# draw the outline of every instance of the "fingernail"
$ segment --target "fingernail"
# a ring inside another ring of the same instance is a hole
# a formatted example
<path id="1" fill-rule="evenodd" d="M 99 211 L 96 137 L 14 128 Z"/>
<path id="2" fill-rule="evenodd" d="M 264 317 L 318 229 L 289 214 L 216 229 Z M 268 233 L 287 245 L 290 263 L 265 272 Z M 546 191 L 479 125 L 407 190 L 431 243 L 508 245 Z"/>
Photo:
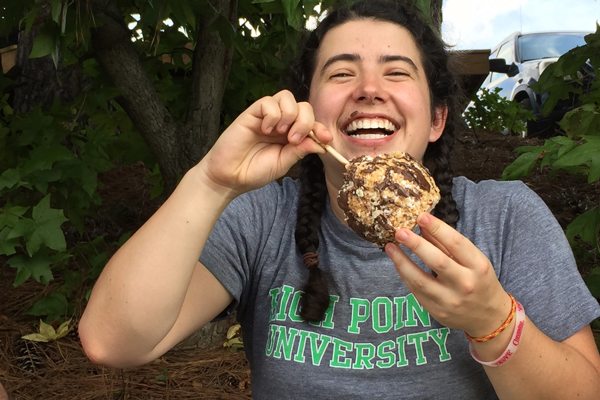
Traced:
<path id="1" fill-rule="evenodd" d="M 389 256 L 393 256 L 394 255 L 398 252 L 398 247 L 395 245 L 390 243 L 385 246 L 385 250 Z"/>
<path id="2" fill-rule="evenodd" d="M 279 127 L 279 131 L 282 132 L 286 132 L 288 130 L 289 126 L 287 125 L 283 125 Z"/>
<path id="3" fill-rule="evenodd" d="M 428 224 L 431 220 L 430 215 L 426 213 L 422 213 L 420 216 L 419 220 L 419 224 L 422 225 Z"/>
<path id="4" fill-rule="evenodd" d="M 401 231 L 397 233 L 397 239 L 401 242 L 405 242 L 408 238 L 408 233 L 406 231 L 402 230 Z"/>
<path id="5" fill-rule="evenodd" d="M 297 133 L 294 133 L 291 138 L 291 142 L 298 143 L 300 142 L 301 138 L 301 134 Z"/>

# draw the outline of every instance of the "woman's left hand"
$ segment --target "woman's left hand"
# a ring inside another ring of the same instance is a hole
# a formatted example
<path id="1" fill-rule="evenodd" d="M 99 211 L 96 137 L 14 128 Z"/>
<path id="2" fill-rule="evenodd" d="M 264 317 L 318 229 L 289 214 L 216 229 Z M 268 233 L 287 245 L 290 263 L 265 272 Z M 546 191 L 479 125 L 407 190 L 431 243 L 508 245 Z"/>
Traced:
<path id="1" fill-rule="evenodd" d="M 487 258 L 474 244 L 454 229 L 429 213 L 422 213 L 417 221 L 421 231 L 422 237 L 407 229 L 401 229 L 396 232 L 396 240 L 416 254 L 430 269 L 436 273 L 437 277 L 423 271 L 395 243 L 386 245 L 385 250 L 393 262 L 400 276 L 419 302 L 438 322 L 450 328 L 463 330 L 475 337 L 484 336 L 494 332 L 505 320 L 511 310 L 511 301 L 498 280 L 491 262 Z"/>

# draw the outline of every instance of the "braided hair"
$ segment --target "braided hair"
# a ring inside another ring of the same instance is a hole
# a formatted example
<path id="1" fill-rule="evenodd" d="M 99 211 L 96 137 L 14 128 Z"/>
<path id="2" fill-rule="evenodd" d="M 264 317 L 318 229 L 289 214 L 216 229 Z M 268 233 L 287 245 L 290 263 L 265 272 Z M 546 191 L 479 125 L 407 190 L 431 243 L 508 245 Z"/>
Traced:
<path id="1" fill-rule="evenodd" d="M 290 88 L 299 102 L 308 100 L 311 82 L 316 66 L 316 58 L 319 47 L 326 33 L 331 29 L 350 21 L 365 19 L 395 23 L 407 29 L 412 35 L 419 50 L 430 92 L 432 118 L 436 118 L 438 109 L 447 107 L 448 115 L 443 133 L 437 141 L 429 144 L 424 156 L 424 164 L 433 165 L 432 174 L 440 190 L 441 199 L 434 211 L 434 215 L 454 227 L 460 217 L 452 196 L 452 180 L 454 175 L 450 162 L 450 158 L 454 142 L 454 133 L 460 123 L 460 84 L 449 68 L 449 56 L 444 43 L 435 31 L 424 21 L 419 10 L 403 1 L 361 0 L 347 7 L 343 6 L 331 11 L 315 30 L 307 34 L 300 48 L 298 56 L 292 66 Z M 299 179 L 301 188 L 295 237 L 298 250 L 303 256 L 304 263 L 309 269 L 309 278 L 303 290 L 300 315 L 304 320 L 317 322 L 322 320 L 329 305 L 329 296 L 326 274 L 319 268 L 318 253 L 321 215 L 326 206 L 327 192 L 322 163 L 317 155 L 311 154 L 302 161 Z"/>

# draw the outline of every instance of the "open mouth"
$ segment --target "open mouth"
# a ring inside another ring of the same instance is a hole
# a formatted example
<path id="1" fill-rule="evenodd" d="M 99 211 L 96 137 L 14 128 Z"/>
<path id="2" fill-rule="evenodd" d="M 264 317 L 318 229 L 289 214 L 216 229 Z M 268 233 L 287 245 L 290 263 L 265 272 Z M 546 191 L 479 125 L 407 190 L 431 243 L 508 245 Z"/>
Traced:
<path id="1" fill-rule="evenodd" d="M 359 139 L 381 139 L 393 134 L 396 130 L 396 126 L 389 120 L 377 118 L 379 119 L 361 119 L 353 121 L 346 127 L 345 132 L 348 136 Z"/>

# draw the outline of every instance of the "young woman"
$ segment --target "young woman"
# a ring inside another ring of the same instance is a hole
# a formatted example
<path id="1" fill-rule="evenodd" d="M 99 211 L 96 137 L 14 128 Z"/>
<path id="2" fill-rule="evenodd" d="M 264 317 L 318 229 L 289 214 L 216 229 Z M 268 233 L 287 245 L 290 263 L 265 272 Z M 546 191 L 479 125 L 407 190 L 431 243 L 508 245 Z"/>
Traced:
<path id="1" fill-rule="evenodd" d="M 252 368 L 253 397 L 257 399 L 313 398 L 592 399 L 600 394 L 600 358 L 588 323 L 600 315 L 600 308 L 582 281 L 561 228 L 541 200 L 520 182 L 473 182 L 453 176 L 449 161 L 457 117 L 457 83 L 448 69 L 448 57 L 442 42 L 414 11 L 395 2 L 367 1 L 331 12 L 306 41 L 295 68 L 294 95 L 286 90 L 257 101 L 233 122 L 202 161 L 185 175 L 177 189 L 155 215 L 114 255 L 97 282 L 80 325 L 81 340 L 91 361 L 118 367 L 136 366 L 153 360 L 212 319 L 235 310 L 243 328 L 245 349 Z M 415 232 L 402 229 L 395 234 L 401 246 L 387 244 L 384 252 L 359 237 L 346 225 L 336 199 L 344 168 L 306 136 L 311 130 L 348 159 L 365 154 L 374 155 L 402 150 L 430 166 L 443 197 L 433 214 L 422 213 Z M 304 157 L 300 182 L 285 178 L 282 185 L 273 182 Z"/>

